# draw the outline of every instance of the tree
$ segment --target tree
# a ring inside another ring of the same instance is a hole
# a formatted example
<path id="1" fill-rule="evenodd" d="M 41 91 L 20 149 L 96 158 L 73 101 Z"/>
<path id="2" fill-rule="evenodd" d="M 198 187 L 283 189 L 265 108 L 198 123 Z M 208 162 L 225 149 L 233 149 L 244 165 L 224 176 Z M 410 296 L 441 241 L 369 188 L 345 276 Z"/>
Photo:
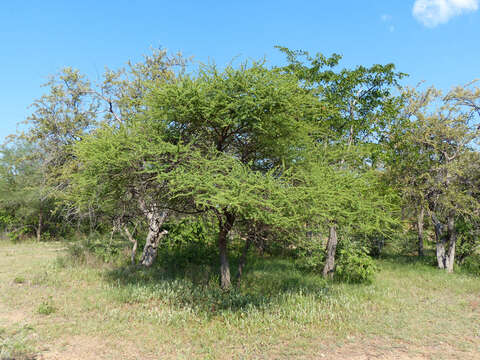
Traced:
<path id="1" fill-rule="evenodd" d="M 128 196 L 148 193 L 153 207 L 178 213 L 200 213 L 213 214 L 218 222 L 218 246 L 220 255 L 221 287 L 227 290 L 231 284 L 228 257 L 228 236 L 236 221 L 241 219 L 279 221 L 277 208 L 286 208 L 282 205 L 267 206 L 274 197 L 269 197 L 267 184 L 274 182 L 277 195 L 282 192 L 282 173 L 297 160 L 308 144 L 311 121 L 304 121 L 317 111 L 317 100 L 299 86 L 294 76 L 267 69 L 263 64 L 254 63 L 250 66 L 242 65 L 237 69 L 230 67 L 221 72 L 214 67 L 203 68 L 197 76 L 180 75 L 177 80 L 165 82 L 150 81 L 151 91 L 146 98 L 145 112 L 122 126 L 106 126 L 78 144 L 76 155 L 79 160 L 79 170 L 75 190 L 91 189 L 88 199 L 98 199 L 113 208 L 118 208 L 118 201 L 128 201 Z"/>
<path id="2" fill-rule="evenodd" d="M 393 93 L 399 85 L 399 81 L 405 74 L 396 72 L 393 64 L 381 65 L 377 64 L 370 67 L 359 66 L 353 69 L 335 70 L 342 56 L 335 54 L 328 58 L 319 53 L 312 57 L 307 51 L 293 51 L 283 47 L 278 48 L 287 56 L 288 65 L 279 69 L 280 71 L 293 74 L 298 78 L 301 85 L 318 99 L 319 105 L 323 110 L 314 118 L 316 131 L 311 133 L 312 139 L 317 143 L 328 149 L 328 161 L 336 170 L 330 172 L 334 184 L 336 172 L 347 169 L 352 178 L 361 177 L 363 172 L 369 173 L 378 166 L 384 166 L 379 160 L 382 151 L 385 131 L 390 128 L 400 109 L 401 98 Z M 333 271 L 339 221 L 328 215 L 329 239 L 327 246 L 327 259 L 324 273 L 328 274 Z M 347 198 L 352 194 L 345 189 Z M 340 194 L 345 190 L 337 186 Z M 357 191 L 368 190 L 360 186 Z"/>
<path id="3" fill-rule="evenodd" d="M 41 165 L 44 181 L 49 186 L 49 196 L 63 206 L 64 218 L 74 217 L 79 223 L 85 216 L 89 220 L 91 232 L 99 225 L 97 219 L 106 215 L 104 209 L 100 209 L 93 203 L 83 202 L 81 207 L 72 207 L 68 197 L 70 174 L 76 172 L 78 164 L 74 147 L 89 135 L 103 125 L 116 129 L 132 120 L 144 111 L 144 98 L 149 82 L 153 81 L 157 83 L 170 81 L 176 77 L 176 67 L 182 68 L 186 62 L 179 54 L 170 57 L 165 50 L 154 50 L 150 56 L 145 56 L 144 61 L 136 64 L 128 63 L 128 67 L 113 71 L 107 69 L 102 82 L 94 85 L 76 70 L 67 67 L 57 75 L 52 77 L 46 85 L 50 91 L 32 104 L 34 111 L 26 122 L 29 126 L 27 131 L 17 136 L 35 145 L 39 151 L 32 153 Z M 129 194 L 134 196 L 139 210 L 133 211 L 125 211 L 124 207 L 113 208 L 106 218 L 114 224 L 122 223 L 123 230 L 130 220 L 141 213 L 150 225 L 152 231 L 147 234 L 147 243 L 144 251 L 145 265 L 153 262 L 151 249 L 157 242 L 166 213 L 157 208 L 155 201 L 141 186 L 143 182 L 139 181 L 136 188 L 127 189 Z"/>
<path id="4" fill-rule="evenodd" d="M 470 184 L 475 172 L 468 172 L 468 164 L 477 154 L 472 146 L 474 141 L 478 136 L 478 128 L 472 124 L 474 109 L 456 100 L 462 92 L 457 88 L 443 96 L 441 92 L 431 87 L 426 92 L 420 93 L 412 89 L 405 93 L 408 99 L 406 117 L 401 123 L 392 139 L 397 154 L 393 168 L 404 194 L 427 209 L 434 227 L 436 239 L 436 252 L 438 267 L 451 272 L 453 268 L 457 238 L 455 221 L 460 217 L 477 214 L 480 204 L 477 198 L 466 184 Z"/>
<path id="5" fill-rule="evenodd" d="M 15 142 L 3 147 L 0 151 L 0 212 L 5 214 L 5 220 L 9 220 L 9 230 L 14 237 L 24 232 L 30 234 L 35 234 L 37 241 L 41 241 L 42 231 L 50 220 L 55 220 L 53 216 L 54 208 L 54 204 L 53 199 L 50 195 L 48 186 L 43 175 L 42 163 L 32 155 L 39 150 L 20 139 Z"/>
<path id="6" fill-rule="evenodd" d="M 307 147 L 310 140 L 308 135 L 311 130 L 311 119 L 318 111 L 318 103 L 315 98 L 299 86 L 297 77 L 268 69 L 261 63 L 254 63 L 249 66 L 243 64 L 237 69 L 228 66 L 224 71 L 220 71 L 213 66 L 203 68 L 197 77 L 183 76 L 176 82 L 153 88 L 148 101 L 152 111 L 148 117 L 152 126 L 164 126 L 173 144 L 190 144 L 192 151 L 203 156 L 203 167 L 214 165 L 222 172 L 219 159 L 237 161 L 246 172 L 243 176 L 245 183 L 250 176 L 260 181 L 255 171 L 266 174 L 280 166 L 287 169 Z M 227 289 L 230 285 L 230 281 L 227 251 L 228 235 L 238 218 L 248 218 L 247 213 L 254 214 L 260 204 L 255 205 L 252 197 L 236 207 L 234 199 L 224 202 L 217 199 L 208 205 L 199 199 L 201 194 L 192 189 L 186 192 L 192 194 L 194 203 L 202 209 L 214 212 L 218 220 L 218 243 L 220 255 L 222 287 Z M 178 179 L 172 183 L 172 191 L 177 192 L 182 181 Z"/>
<path id="7" fill-rule="evenodd" d="M 343 229 L 344 235 L 349 228 L 353 228 L 353 234 L 366 236 L 382 234 L 386 237 L 390 235 L 398 225 L 397 217 L 398 209 L 395 193 L 392 192 L 381 183 L 380 173 L 373 170 L 366 172 L 357 172 L 330 164 L 327 155 L 319 153 L 322 155 L 310 159 L 296 175 L 296 186 L 293 191 L 302 194 L 297 196 L 297 202 L 303 204 L 301 213 L 304 217 L 304 222 L 314 230 L 328 227 L 328 239 L 326 247 L 326 261 L 322 272 L 325 277 L 333 277 L 335 269 L 335 256 L 339 238 L 338 229 Z"/>

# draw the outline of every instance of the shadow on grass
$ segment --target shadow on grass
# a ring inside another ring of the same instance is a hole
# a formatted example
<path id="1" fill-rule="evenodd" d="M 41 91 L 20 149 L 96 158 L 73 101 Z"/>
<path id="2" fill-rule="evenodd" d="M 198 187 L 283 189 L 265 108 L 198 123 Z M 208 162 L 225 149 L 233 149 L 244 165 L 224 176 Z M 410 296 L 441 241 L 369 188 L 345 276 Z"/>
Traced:
<path id="1" fill-rule="evenodd" d="M 196 311 L 209 313 L 223 311 L 235 312 L 250 309 L 264 309 L 285 303 L 293 298 L 307 296 L 322 297 L 327 294 L 327 282 L 318 274 L 306 273 L 296 269 L 292 260 L 275 258 L 261 258 L 252 254 L 248 259 L 244 274 L 240 282 L 235 281 L 236 270 L 238 265 L 238 256 L 231 256 L 232 288 L 228 291 L 223 291 L 219 286 L 219 267 L 215 250 L 207 247 L 200 247 L 197 243 L 195 248 L 160 249 L 156 263 L 150 268 L 127 265 L 117 267 L 106 273 L 106 279 L 112 286 L 114 297 L 121 302 L 130 303 L 157 301 L 163 302 L 175 307 L 190 308 Z"/>
<path id="2" fill-rule="evenodd" d="M 381 260 L 384 262 L 402 266 L 403 265 L 412 265 L 436 266 L 436 259 L 434 250 L 425 250 L 424 256 L 412 255 L 407 255 L 391 253 L 386 252 L 381 254 L 379 258 Z"/>

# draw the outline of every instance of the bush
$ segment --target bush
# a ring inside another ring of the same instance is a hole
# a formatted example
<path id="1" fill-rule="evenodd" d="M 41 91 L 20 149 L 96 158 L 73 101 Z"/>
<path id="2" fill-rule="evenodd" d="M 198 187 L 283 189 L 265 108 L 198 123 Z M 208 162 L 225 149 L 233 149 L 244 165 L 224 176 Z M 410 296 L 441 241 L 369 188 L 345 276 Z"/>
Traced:
<path id="1" fill-rule="evenodd" d="M 157 262 L 170 269 L 185 269 L 191 265 L 216 265 L 218 258 L 216 240 L 216 234 L 211 224 L 201 219 L 196 221 L 189 219 L 184 219 L 176 223 L 173 222 L 165 224 L 164 228 L 170 232 L 162 240 L 158 247 Z"/>
<path id="2" fill-rule="evenodd" d="M 478 276 L 480 276 L 480 255 L 476 254 L 469 256 L 468 256 L 463 262 L 460 267 L 461 271 L 470 274 Z"/>
<path id="3" fill-rule="evenodd" d="M 336 279 L 350 283 L 371 283 L 374 275 L 377 269 L 372 258 L 368 255 L 368 251 L 366 248 L 346 240 L 340 244 L 342 244 L 338 252 L 338 256 L 335 274 Z"/>
<path id="4" fill-rule="evenodd" d="M 325 259 L 325 246 L 321 238 L 318 236 L 311 239 L 304 241 L 297 246 L 295 250 L 295 266 L 300 270 L 318 273 L 322 271 L 324 265 Z"/>
<path id="5" fill-rule="evenodd" d="M 28 234 L 28 227 L 24 226 L 21 227 L 12 231 L 8 232 L 8 237 L 11 242 L 16 243 L 17 243 L 25 239 L 27 234 Z"/>
<path id="6" fill-rule="evenodd" d="M 103 235 L 94 233 L 82 239 L 74 241 L 68 248 L 68 256 L 73 263 L 84 263 L 86 260 L 86 255 L 89 254 L 106 263 L 111 263 L 117 261 L 122 254 L 124 249 L 128 247 L 129 245 L 125 239 L 116 237 L 110 238 L 110 234 Z"/>

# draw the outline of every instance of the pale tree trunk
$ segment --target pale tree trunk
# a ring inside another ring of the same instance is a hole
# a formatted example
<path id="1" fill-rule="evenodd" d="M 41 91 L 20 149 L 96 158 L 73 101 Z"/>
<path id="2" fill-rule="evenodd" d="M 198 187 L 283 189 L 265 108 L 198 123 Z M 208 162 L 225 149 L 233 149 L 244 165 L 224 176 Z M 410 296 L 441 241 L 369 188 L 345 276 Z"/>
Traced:
<path id="1" fill-rule="evenodd" d="M 447 234 L 444 233 L 444 225 L 438 221 L 438 220 L 434 215 L 432 218 L 434 224 L 436 239 L 436 252 L 438 268 L 445 269 L 448 273 L 453 272 L 454 260 L 455 256 L 456 244 L 456 240 L 455 221 L 454 214 L 453 212 L 448 215 L 447 222 Z"/>
<path id="2" fill-rule="evenodd" d="M 424 214 L 425 210 L 422 204 L 421 206 L 420 204 L 417 216 L 417 221 L 418 241 L 418 256 L 423 257 L 424 255 L 424 240 L 423 236 L 424 224 Z"/>
<path id="3" fill-rule="evenodd" d="M 449 273 L 453 272 L 454 261 L 456 244 L 456 236 L 455 225 L 454 214 L 452 213 L 450 214 L 449 215 L 447 224 L 448 230 L 448 239 L 449 243 L 448 250 L 446 254 L 446 269 Z"/>
<path id="4" fill-rule="evenodd" d="M 439 269 L 445 269 L 446 267 L 446 260 L 445 253 L 446 255 L 445 246 L 445 242 L 442 240 L 438 241 L 438 238 L 437 241 L 436 246 L 436 250 L 437 264 Z"/>
<path id="5" fill-rule="evenodd" d="M 228 258 L 228 235 L 233 226 L 235 219 L 234 215 L 230 213 L 226 212 L 225 214 L 225 219 L 222 219 L 219 215 L 219 228 L 218 243 L 220 258 L 220 285 L 223 290 L 227 290 L 231 287 L 230 270 Z"/>
<path id="6" fill-rule="evenodd" d="M 437 264 L 439 269 L 445 269 L 446 265 L 446 260 L 445 255 L 446 253 L 445 249 L 446 241 L 443 231 L 443 224 L 439 222 L 436 216 L 432 215 L 432 220 L 434 224 L 435 233 L 436 241 L 436 250 Z"/>
<path id="7" fill-rule="evenodd" d="M 329 236 L 326 249 L 326 259 L 323 271 L 323 276 L 326 277 L 332 278 L 334 274 L 335 260 L 336 249 L 338 241 L 336 225 L 329 225 Z"/>
<path id="8" fill-rule="evenodd" d="M 133 245 L 131 255 L 131 261 L 132 265 L 135 265 L 135 259 L 137 247 L 138 244 L 136 238 L 133 237 L 129 230 L 127 226 L 124 226 L 123 229 L 129 241 L 132 242 Z"/>
<path id="9" fill-rule="evenodd" d="M 148 221 L 148 227 L 149 225 L 146 241 L 140 262 L 143 266 L 150 267 L 153 263 L 157 255 L 157 249 L 161 238 L 169 232 L 165 230 L 161 230 L 161 228 L 166 219 L 168 215 L 168 210 L 158 211 L 156 208 L 155 203 L 152 207 L 147 207 L 144 201 L 140 199 L 139 203 L 142 210 L 146 216 Z"/>
<path id="10" fill-rule="evenodd" d="M 41 211 L 39 214 L 38 222 L 38 226 L 36 232 L 36 236 L 37 242 L 40 242 L 41 238 L 42 226 L 43 215 Z"/>

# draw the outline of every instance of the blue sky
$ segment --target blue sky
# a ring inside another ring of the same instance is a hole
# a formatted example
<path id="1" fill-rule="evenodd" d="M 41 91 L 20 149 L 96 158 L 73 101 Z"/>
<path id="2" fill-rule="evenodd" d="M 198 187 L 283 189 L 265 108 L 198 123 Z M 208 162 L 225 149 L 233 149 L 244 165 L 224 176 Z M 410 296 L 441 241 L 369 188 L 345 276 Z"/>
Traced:
<path id="1" fill-rule="evenodd" d="M 342 65 L 349 66 L 394 62 L 400 71 L 408 73 L 410 77 L 404 80 L 404 84 L 414 85 L 421 81 L 446 89 L 480 77 L 480 21 L 479 0 L 414 0 L 260 1 L 141 1 L 125 0 L 109 1 L 22 0 L 24 1 L 0 1 L 0 143 L 29 113 L 28 106 L 45 91 L 41 87 L 49 75 L 66 66 L 72 66 L 94 79 L 102 73 L 105 66 L 115 68 L 123 65 L 130 59 L 137 61 L 153 47 L 164 47 L 173 52 L 180 51 L 202 62 L 213 60 L 221 67 L 237 56 L 257 59 L 265 56 L 271 64 L 281 64 L 283 59 L 273 45 L 279 45 L 327 54 L 335 52 L 343 55 Z"/>

